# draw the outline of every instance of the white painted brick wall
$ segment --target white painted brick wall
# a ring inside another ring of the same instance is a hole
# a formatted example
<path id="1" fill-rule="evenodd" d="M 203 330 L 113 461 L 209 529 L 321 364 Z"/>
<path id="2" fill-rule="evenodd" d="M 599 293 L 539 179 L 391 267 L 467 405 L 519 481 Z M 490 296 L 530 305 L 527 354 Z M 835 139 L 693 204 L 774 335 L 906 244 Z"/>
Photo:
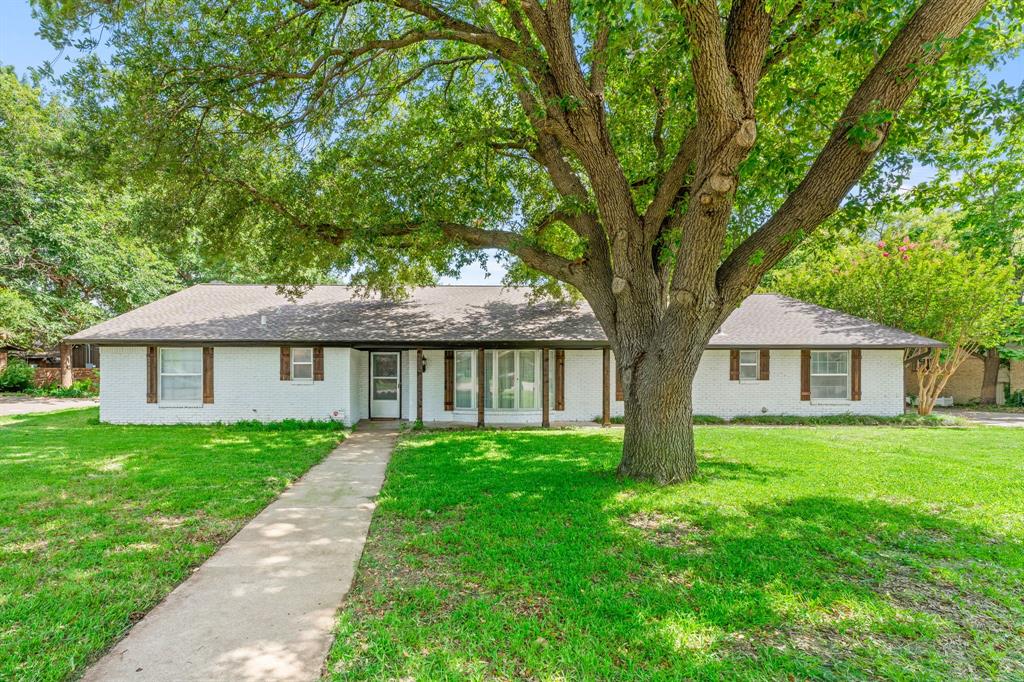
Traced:
<path id="1" fill-rule="evenodd" d="M 145 402 L 145 347 L 103 347 L 104 366 L 101 372 L 101 420 L 116 423 L 199 423 L 253 419 L 272 421 L 288 418 L 325 420 L 337 409 L 348 424 L 368 417 L 368 352 L 343 348 L 325 348 L 325 381 L 307 385 L 280 381 L 278 347 L 215 347 L 215 404 L 194 408 L 174 408 Z M 728 381 L 729 351 L 711 349 L 704 354 L 694 384 L 694 413 L 728 418 L 762 413 L 762 407 L 772 414 L 817 415 L 850 413 L 893 416 L 903 413 L 902 350 L 864 350 L 862 357 L 862 401 L 807 402 L 799 400 L 799 350 L 771 350 L 770 380 L 747 382 Z M 551 410 L 552 422 L 590 422 L 601 413 L 601 350 L 565 350 L 565 411 Z M 444 351 L 425 350 L 426 368 L 424 375 L 424 421 L 476 423 L 476 409 L 444 411 Z M 403 352 L 402 417 L 414 420 L 416 411 L 415 350 Z M 541 410 L 525 412 L 487 412 L 486 421 L 492 424 L 540 424 Z M 613 416 L 623 414 L 623 403 L 615 400 L 613 382 L 611 408 Z M 552 350 L 549 365 L 553 408 L 554 354 Z"/>
<path id="2" fill-rule="evenodd" d="M 800 400 L 800 350 L 774 349 L 770 351 L 770 379 L 766 381 L 729 381 L 729 350 L 709 350 L 704 353 L 694 383 L 694 413 L 728 418 L 766 413 L 771 414 L 813 416 L 850 413 L 883 416 L 895 416 L 903 413 L 903 350 L 862 350 L 862 399 L 858 401 L 837 401 L 821 402 Z"/>
<path id="3" fill-rule="evenodd" d="M 146 347 L 111 346 L 102 348 L 104 366 L 100 374 L 101 405 L 100 414 L 102 421 L 114 423 L 207 423 L 246 420 L 275 421 L 289 418 L 327 420 L 336 410 L 340 421 L 352 423 L 350 348 L 325 348 L 325 381 L 300 383 L 280 380 L 279 347 L 243 347 L 217 346 L 214 352 L 214 403 L 195 407 L 173 407 L 159 403 L 146 403 Z"/>

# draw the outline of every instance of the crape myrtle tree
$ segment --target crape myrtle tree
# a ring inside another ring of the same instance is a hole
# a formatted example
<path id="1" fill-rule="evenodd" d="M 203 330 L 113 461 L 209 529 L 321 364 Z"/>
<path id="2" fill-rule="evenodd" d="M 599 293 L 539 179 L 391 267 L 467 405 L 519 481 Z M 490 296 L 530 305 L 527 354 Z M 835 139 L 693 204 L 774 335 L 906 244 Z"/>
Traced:
<path id="1" fill-rule="evenodd" d="M 837 247 L 817 239 L 800 261 L 780 267 L 770 274 L 772 288 L 783 293 L 941 341 L 946 347 L 929 349 L 907 348 L 903 360 L 916 371 L 918 413 L 929 415 L 950 378 L 970 356 L 985 348 L 996 348 L 1010 338 L 1013 329 L 1021 327 L 1024 309 L 1018 304 L 1022 283 L 1014 268 L 1001 257 L 950 239 L 950 215 L 912 221 L 884 231 L 874 243 L 857 240 Z"/>
<path id="2" fill-rule="evenodd" d="M 1019 276 L 1024 274 L 1024 110 L 1015 105 L 1020 89 L 1009 84 L 999 83 L 983 109 L 973 113 L 993 121 L 988 134 L 975 134 L 965 139 L 945 140 L 935 145 L 924 160 L 937 169 L 933 177 L 915 186 L 908 200 L 926 210 L 959 207 L 950 217 L 950 232 L 963 247 L 977 248 L 1015 268 Z M 996 404 L 999 371 L 1005 361 L 1024 359 L 1024 319 L 1007 328 L 1003 345 L 976 349 L 973 354 L 984 363 L 980 399 L 981 404 Z"/>
<path id="3" fill-rule="evenodd" d="M 974 0 L 694 0 L 623 2 L 595 0 L 241 0 L 231 2 L 39 0 L 44 35 L 57 45 L 109 42 L 109 65 L 92 58 L 80 62 L 68 85 L 122 152 L 114 164 L 180 201 L 188 227 L 165 225 L 162 236 L 197 230 L 205 247 L 242 252 L 293 284 L 329 270 L 348 271 L 358 284 L 392 293 L 454 271 L 488 249 L 506 254 L 514 280 L 583 296 L 605 330 L 622 372 L 626 417 L 620 474 L 663 482 L 685 481 L 695 473 L 691 387 L 705 343 L 769 269 L 837 211 L 855 184 L 867 198 L 894 189 L 893 176 L 935 128 L 968 126 L 956 109 L 934 110 L 928 101 L 949 87 L 968 92 L 982 69 L 993 67 L 1018 48 L 1021 31 L 1013 2 Z"/>

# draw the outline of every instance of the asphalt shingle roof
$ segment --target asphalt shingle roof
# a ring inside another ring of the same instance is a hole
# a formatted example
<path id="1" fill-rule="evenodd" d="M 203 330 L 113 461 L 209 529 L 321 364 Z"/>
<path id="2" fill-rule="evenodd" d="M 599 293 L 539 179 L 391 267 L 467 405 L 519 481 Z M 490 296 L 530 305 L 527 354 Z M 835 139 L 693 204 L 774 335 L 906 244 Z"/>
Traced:
<path id="1" fill-rule="evenodd" d="M 417 288 L 405 300 L 395 301 L 360 296 L 356 290 L 345 286 L 317 286 L 296 301 L 279 294 L 273 286 L 208 284 L 194 286 L 89 328 L 68 338 L 67 342 L 107 344 L 178 343 L 293 343 L 414 345 L 539 343 L 548 342 L 580 346 L 605 345 L 606 337 L 588 305 L 531 300 L 529 289 L 492 286 L 460 286 Z M 784 296 L 765 294 L 751 296 L 729 317 L 708 347 L 870 347 L 893 348 L 942 345 L 932 340 Z"/>

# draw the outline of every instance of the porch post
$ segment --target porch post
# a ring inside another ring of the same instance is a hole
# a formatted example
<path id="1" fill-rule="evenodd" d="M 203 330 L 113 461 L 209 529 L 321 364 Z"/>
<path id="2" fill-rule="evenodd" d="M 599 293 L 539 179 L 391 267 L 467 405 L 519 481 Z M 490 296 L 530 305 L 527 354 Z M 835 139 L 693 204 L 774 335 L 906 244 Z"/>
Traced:
<path id="1" fill-rule="evenodd" d="M 485 351 L 482 347 L 478 349 L 477 368 L 478 391 L 477 398 L 477 427 L 483 427 L 485 423 L 484 412 L 485 403 L 484 398 L 484 393 L 485 383 L 484 379 Z"/>
<path id="2" fill-rule="evenodd" d="M 549 349 L 545 346 L 542 350 L 542 426 L 546 428 L 550 427 L 549 384 Z"/>
<path id="3" fill-rule="evenodd" d="M 71 345 L 66 344 L 60 344 L 60 383 L 62 388 L 69 388 L 73 382 Z"/>
<path id="4" fill-rule="evenodd" d="M 602 351 L 602 426 L 610 426 L 610 349 L 606 346 Z"/>
<path id="5" fill-rule="evenodd" d="M 423 352 L 422 348 L 417 348 L 416 357 L 416 399 L 417 403 L 416 414 L 416 419 L 419 423 L 423 421 Z"/>

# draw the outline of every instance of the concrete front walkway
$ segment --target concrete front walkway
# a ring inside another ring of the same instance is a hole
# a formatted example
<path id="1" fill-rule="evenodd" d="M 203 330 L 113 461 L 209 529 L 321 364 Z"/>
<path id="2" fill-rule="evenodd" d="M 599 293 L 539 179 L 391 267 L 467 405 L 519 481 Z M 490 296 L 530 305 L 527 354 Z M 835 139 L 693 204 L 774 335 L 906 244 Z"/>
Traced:
<path id="1" fill-rule="evenodd" d="M 331 643 L 336 612 L 351 583 L 363 547 L 377 495 L 382 485 L 397 429 L 358 430 L 264 510 L 145 617 L 82 678 L 88 682 L 222 680 L 226 681 L 317 680 Z"/>

